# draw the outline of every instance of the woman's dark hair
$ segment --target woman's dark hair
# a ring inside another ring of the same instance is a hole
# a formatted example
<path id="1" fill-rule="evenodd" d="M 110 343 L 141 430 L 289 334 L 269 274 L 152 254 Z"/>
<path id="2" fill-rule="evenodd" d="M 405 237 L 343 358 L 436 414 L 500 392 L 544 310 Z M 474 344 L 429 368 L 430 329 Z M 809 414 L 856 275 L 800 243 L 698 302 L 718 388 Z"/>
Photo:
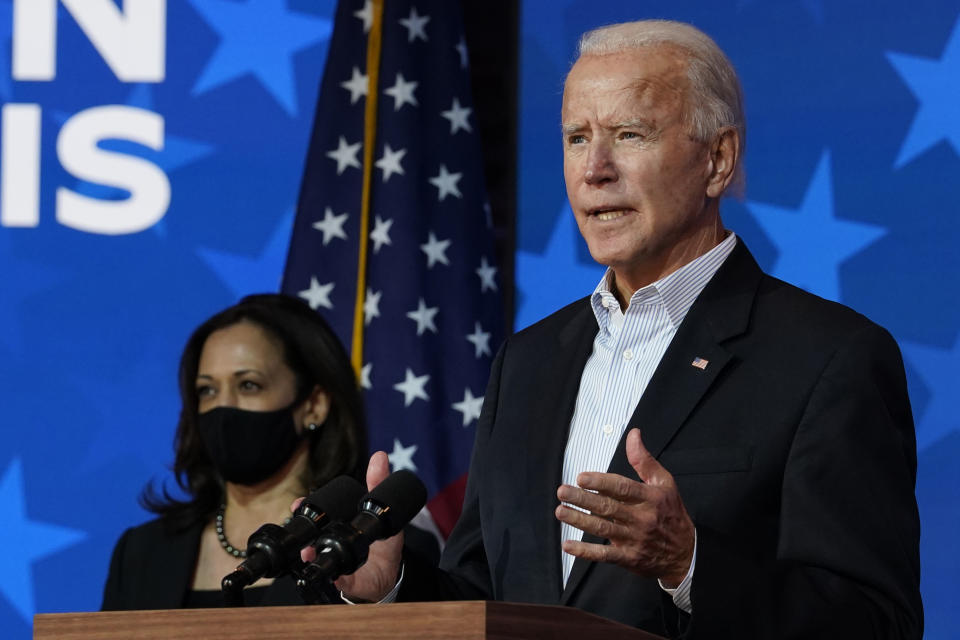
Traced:
<path id="1" fill-rule="evenodd" d="M 174 445 L 175 453 L 173 468 L 177 484 L 190 498 L 186 500 L 177 500 L 163 487 L 161 495 L 150 483 L 141 494 L 140 501 L 145 508 L 160 515 L 173 530 L 182 530 L 211 517 L 224 499 L 223 483 L 208 455 L 197 429 L 198 403 L 196 380 L 201 352 L 208 338 L 214 332 L 245 321 L 255 324 L 283 346 L 283 360 L 295 374 L 297 385 L 297 403 L 303 402 L 317 385 L 328 394 L 330 405 L 326 420 L 318 430 L 303 432 L 310 441 L 307 468 L 301 481 L 307 491 L 317 488 L 337 476 L 347 474 L 362 480 L 366 465 L 367 443 L 361 400 L 354 373 L 344 348 L 327 323 L 302 300 L 281 294 L 259 294 L 245 297 L 239 303 L 216 314 L 197 328 L 186 343 L 179 366 L 179 388 L 182 404 Z"/>

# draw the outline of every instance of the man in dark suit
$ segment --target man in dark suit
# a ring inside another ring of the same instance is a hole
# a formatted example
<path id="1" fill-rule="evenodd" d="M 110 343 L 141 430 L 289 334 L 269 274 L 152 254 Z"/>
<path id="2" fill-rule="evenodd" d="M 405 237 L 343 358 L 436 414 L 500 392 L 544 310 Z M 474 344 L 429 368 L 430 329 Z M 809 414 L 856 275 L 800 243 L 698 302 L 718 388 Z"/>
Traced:
<path id="1" fill-rule="evenodd" d="M 914 431 L 899 350 L 886 331 L 845 307 L 818 298 L 762 273 L 744 245 L 720 221 L 719 200 L 739 179 L 745 130 L 739 84 L 728 60 L 708 37 L 686 24 L 649 21 L 611 26 L 587 34 L 565 85 L 562 112 L 565 181 L 572 210 L 593 257 L 610 268 L 594 292 L 508 340 L 496 358 L 478 429 L 463 513 L 436 572 L 402 553 L 399 538 L 378 544 L 365 568 L 337 583 L 347 595 L 368 600 L 478 598 L 571 605 L 663 635 L 714 638 L 922 637 L 918 552 L 919 522 L 913 490 L 916 468 Z M 373 485 L 388 473 L 384 453 L 372 458 L 367 480 Z"/>

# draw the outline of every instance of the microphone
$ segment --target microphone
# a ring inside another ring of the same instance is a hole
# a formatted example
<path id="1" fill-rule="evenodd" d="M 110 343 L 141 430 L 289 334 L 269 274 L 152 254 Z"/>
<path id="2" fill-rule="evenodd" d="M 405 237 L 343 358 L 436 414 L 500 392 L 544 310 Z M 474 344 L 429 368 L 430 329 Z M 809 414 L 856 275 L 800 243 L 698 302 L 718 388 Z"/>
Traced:
<path id="1" fill-rule="evenodd" d="M 265 576 L 271 578 L 279 576 L 299 565 L 301 548 L 315 544 L 325 526 L 331 523 L 345 520 L 355 513 L 355 506 L 364 492 L 363 486 L 354 478 L 343 475 L 334 479 L 305 498 L 285 525 L 265 524 L 252 534 L 248 540 L 247 557 L 234 572 L 224 577 L 221 584 L 224 594 L 230 599 L 244 587 Z"/>
<path id="2" fill-rule="evenodd" d="M 392 536 L 399 532 L 425 505 L 427 493 L 425 486 L 415 474 L 407 470 L 401 470 L 392 474 L 360 500 L 359 512 L 349 523 L 337 522 L 326 528 L 315 544 L 317 551 L 317 558 L 301 571 L 301 580 L 307 583 L 323 578 L 331 581 L 345 574 L 352 573 L 366 562 L 370 544 L 378 540 Z"/>

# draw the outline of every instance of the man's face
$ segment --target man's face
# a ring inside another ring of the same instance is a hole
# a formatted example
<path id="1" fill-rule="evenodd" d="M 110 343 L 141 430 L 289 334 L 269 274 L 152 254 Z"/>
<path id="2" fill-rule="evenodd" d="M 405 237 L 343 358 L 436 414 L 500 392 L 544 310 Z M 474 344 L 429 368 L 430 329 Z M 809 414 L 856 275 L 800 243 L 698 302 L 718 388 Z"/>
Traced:
<path id="1" fill-rule="evenodd" d="M 580 230 L 595 260 L 614 269 L 619 287 L 631 286 L 634 290 L 664 276 L 713 247 L 718 240 L 719 219 L 715 200 L 708 199 L 706 191 L 712 167 L 708 144 L 693 140 L 683 119 L 688 87 L 685 56 L 670 46 L 655 46 L 615 54 L 582 57 L 573 67 L 565 84 L 562 111 L 565 180 L 568 197 Z"/>

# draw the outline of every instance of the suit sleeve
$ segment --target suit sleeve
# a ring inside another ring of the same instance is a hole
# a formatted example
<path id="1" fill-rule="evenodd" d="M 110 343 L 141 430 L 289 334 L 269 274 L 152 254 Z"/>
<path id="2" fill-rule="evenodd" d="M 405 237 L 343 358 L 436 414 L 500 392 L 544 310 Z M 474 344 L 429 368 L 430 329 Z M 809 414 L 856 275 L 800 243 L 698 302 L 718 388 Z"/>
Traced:
<path id="1" fill-rule="evenodd" d="M 486 465 L 484 460 L 490 435 L 495 425 L 499 395 L 500 377 L 509 339 L 500 349 L 491 367 L 491 374 L 478 423 L 476 437 L 471 459 L 462 512 L 448 540 L 441 557 L 439 570 L 430 566 L 414 554 L 404 551 L 405 575 L 404 582 L 398 595 L 399 601 L 417 601 L 493 599 L 489 567 L 483 542 L 481 522 L 481 498 L 479 490 Z"/>
<path id="2" fill-rule="evenodd" d="M 786 457 L 781 490 L 781 507 L 775 562 L 761 559 L 755 551 L 717 532 L 698 527 L 698 557 L 692 592 L 693 614 L 686 622 L 686 635 L 691 638 L 732 637 L 785 638 L 922 638 L 923 618 L 919 590 L 919 519 L 914 492 L 916 472 L 916 444 L 902 361 L 897 346 L 887 332 L 873 324 L 859 331 L 834 354 L 811 391 Z"/>
<path id="3" fill-rule="evenodd" d="M 129 528 L 120 538 L 114 548 L 103 593 L 101 608 L 102 611 L 124 610 L 128 608 L 124 599 L 123 570 L 123 562 L 130 533 Z"/>

